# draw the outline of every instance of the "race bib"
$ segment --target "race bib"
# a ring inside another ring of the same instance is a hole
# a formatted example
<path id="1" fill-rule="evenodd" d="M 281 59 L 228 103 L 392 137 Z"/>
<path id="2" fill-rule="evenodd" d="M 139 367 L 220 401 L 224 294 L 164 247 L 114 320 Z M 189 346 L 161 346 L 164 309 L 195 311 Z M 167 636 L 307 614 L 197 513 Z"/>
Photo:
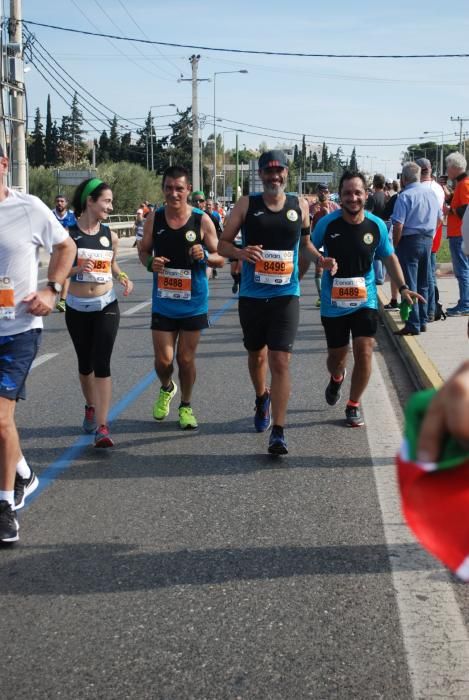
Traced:
<path id="1" fill-rule="evenodd" d="M 14 288 L 11 278 L 4 276 L 6 277 L 0 277 L 0 320 L 15 320 L 15 315 Z"/>
<path id="2" fill-rule="evenodd" d="M 367 302 L 367 291 L 364 277 L 352 277 L 350 278 L 334 278 L 332 289 L 331 300 L 332 305 L 341 308 L 356 308 Z"/>
<path id="3" fill-rule="evenodd" d="M 269 250 L 264 250 L 262 260 L 256 262 L 254 277 L 254 281 L 258 283 L 277 285 L 284 285 L 290 282 L 294 267 L 293 259 L 294 251 L 290 250 L 285 251 Z"/>
<path id="4" fill-rule="evenodd" d="M 80 266 L 85 260 L 89 259 L 93 261 L 93 270 L 90 272 L 83 272 L 76 275 L 77 281 L 82 282 L 106 283 L 112 280 L 112 273 L 111 266 L 113 255 L 113 250 L 97 250 L 81 248 L 78 251 L 77 265 Z"/>
<path id="5" fill-rule="evenodd" d="M 161 298 L 165 298 L 183 300 L 191 300 L 191 269 L 179 269 L 165 268 L 162 273 L 158 273 L 158 283 L 157 296 Z"/>

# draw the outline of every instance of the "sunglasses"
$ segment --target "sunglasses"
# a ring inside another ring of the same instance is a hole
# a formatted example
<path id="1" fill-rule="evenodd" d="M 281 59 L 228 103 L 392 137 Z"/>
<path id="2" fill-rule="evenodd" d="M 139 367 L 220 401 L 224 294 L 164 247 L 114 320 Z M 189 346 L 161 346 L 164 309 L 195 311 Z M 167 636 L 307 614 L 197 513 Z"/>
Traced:
<path id="1" fill-rule="evenodd" d="M 193 199 L 194 203 L 201 203 L 205 201 L 204 199 L 194 199 L 194 201 Z"/>

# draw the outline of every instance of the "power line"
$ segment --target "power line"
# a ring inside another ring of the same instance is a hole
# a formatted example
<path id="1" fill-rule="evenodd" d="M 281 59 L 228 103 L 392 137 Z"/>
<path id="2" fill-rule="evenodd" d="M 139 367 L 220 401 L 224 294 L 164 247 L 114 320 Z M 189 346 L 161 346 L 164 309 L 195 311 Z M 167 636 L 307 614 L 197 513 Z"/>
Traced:
<path id="1" fill-rule="evenodd" d="M 148 35 L 145 32 L 142 27 L 138 24 L 133 16 L 129 12 L 127 8 L 123 3 L 122 0 L 118 0 L 121 7 L 133 23 L 146 39 L 149 39 Z M 158 49 L 158 52 L 163 59 L 165 60 L 177 70 L 178 76 L 182 73 L 179 67 L 164 54 Z"/>
<path id="2" fill-rule="evenodd" d="M 123 30 L 117 24 L 112 17 L 102 6 L 98 0 L 93 0 L 97 6 L 105 16 L 120 33 Z M 141 56 L 146 60 L 148 60 L 148 58 L 139 46 L 136 47 Z M 119 48 L 119 52 L 122 53 L 120 50 Z M 166 80 L 167 78 L 162 77 Z M 132 58 L 129 60 L 133 60 Z"/>
<path id="3" fill-rule="evenodd" d="M 167 46 L 197 50 L 212 51 L 229 53 L 263 55 L 301 57 L 332 58 L 360 58 L 383 59 L 410 59 L 433 58 L 469 58 L 469 53 L 453 54 L 343 54 L 321 53 L 308 53 L 243 49 L 214 47 L 207 46 L 158 41 L 93 32 L 66 27 L 42 23 L 24 19 L 23 22 L 33 25 L 56 30 L 69 32 L 98 37 L 146 44 Z"/>
<path id="4" fill-rule="evenodd" d="M 99 31 L 99 29 L 95 23 L 87 16 L 76 2 L 75 0 L 70 0 L 76 8 L 90 25 Z M 96 36 L 107 38 L 112 47 L 120 53 L 123 53 L 119 47 L 114 45 L 112 41 L 110 41 L 112 35 L 101 34 L 97 33 Z M 149 74 L 153 75 L 158 78 L 164 80 L 169 80 L 168 78 L 164 78 L 150 70 L 146 67 L 144 68 Z M 142 67 L 133 58 L 127 59 L 136 65 L 140 70 Z M 93 34 L 92 32 L 88 32 L 88 34 Z"/>

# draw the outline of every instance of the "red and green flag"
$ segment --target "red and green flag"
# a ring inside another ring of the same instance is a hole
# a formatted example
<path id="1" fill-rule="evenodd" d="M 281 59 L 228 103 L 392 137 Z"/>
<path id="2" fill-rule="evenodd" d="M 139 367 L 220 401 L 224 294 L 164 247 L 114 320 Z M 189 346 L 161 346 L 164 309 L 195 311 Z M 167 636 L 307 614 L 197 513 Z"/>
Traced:
<path id="1" fill-rule="evenodd" d="M 441 457 L 437 464 L 421 463 L 416 460 L 418 439 L 421 423 L 430 402 L 435 394 L 435 389 L 418 392 L 411 397 L 405 409 L 405 427 L 403 444 L 396 460 L 402 507 L 405 520 L 422 546 L 441 561 L 462 580 L 469 581 L 469 454 L 449 435 L 442 448 Z"/>

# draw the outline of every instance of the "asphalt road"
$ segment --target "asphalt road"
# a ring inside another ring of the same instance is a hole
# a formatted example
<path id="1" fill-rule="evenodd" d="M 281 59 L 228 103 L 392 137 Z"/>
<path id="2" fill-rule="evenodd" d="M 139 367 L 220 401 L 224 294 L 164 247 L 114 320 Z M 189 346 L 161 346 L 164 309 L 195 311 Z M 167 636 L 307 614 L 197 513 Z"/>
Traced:
<path id="1" fill-rule="evenodd" d="M 192 405 L 202 426 L 197 434 L 182 433 L 177 426 L 177 399 L 167 420 L 159 425 L 152 418 L 152 403 L 159 387 L 153 375 L 149 304 L 151 279 L 130 249 L 123 267 L 136 282 L 135 295 L 121 302 L 121 325 L 113 358 L 114 400 L 112 431 L 116 448 L 96 452 L 79 432 L 84 411 L 76 373 L 76 359 L 60 313 L 49 318 L 37 364 L 28 381 L 29 400 L 20 404 L 17 413 L 24 453 L 41 478 L 41 490 L 21 515 L 20 545 L 0 550 L 0 617 L 2 624 L 1 696 L 19 699 L 131 698 L 173 700 L 198 699 L 382 698 L 469 697 L 467 666 L 469 655 L 465 623 L 469 616 L 467 588 L 456 584 L 411 541 L 401 523 L 394 490 L 392 456 L 398 445 L 400 402 L 411 388 L 383 333 L 379 334 L 375 370 L 365 406 L 367 429 L 352 430 L 344 428 L 343 404 L 333 409 L 325 404 L 325 344 L 310 281 L 305 286 L 300 329 L 292 363 L 293 387 L 288 423 L 289 456 L 277 460 L 266 456 L 267 436 L 252 432 L 253 400 L 228 269 L 211 286 L 212 328 L 203 335 L 198 354 L 198 377 Z"/>

